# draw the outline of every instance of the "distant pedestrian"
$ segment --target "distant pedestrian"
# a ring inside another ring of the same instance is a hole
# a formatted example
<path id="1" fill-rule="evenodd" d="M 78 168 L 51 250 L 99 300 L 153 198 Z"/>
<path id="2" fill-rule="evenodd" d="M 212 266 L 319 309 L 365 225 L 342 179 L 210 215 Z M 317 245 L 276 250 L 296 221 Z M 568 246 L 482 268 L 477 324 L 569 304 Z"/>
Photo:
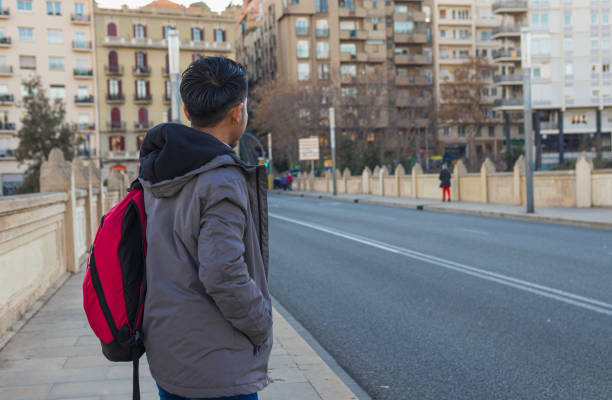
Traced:
<path id="1" fill-rule="evenodd" d="M 288 179 L 287 176 L 282 176 L 281 181 L 281 186 L 282 190 L 287 190 L 288 183 Z"/>
<path id="2" fill-rule="evenodd" d="M 291 174 L 290 174 L 287 176 L 287 180 L 288 190 L 292 190 L 292 188 L 293 178 Z"/>
<path id="3" fill-rule="evenodd" d="M 442 189 L 442 194 L 443 192 L 442 198 L 443 196 L 442 201 L 446 201 L 450 202 L 451 200 L 450 192 L 451 180 L 451 175 L 446 164 L 442 166 L 442 171 L 440 172 L 439 179 L 441 181 L 440 186 Z M 446 200 L 447 198 L 448 196 L 448 200 Z"/>

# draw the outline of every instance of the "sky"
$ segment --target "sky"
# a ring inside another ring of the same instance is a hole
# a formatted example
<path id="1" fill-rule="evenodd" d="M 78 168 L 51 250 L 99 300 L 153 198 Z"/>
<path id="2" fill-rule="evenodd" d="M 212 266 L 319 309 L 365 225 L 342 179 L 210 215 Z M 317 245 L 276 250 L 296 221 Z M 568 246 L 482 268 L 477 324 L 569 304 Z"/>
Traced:
<path id="1" fill-rule="evenodd" d="M 151 2 L 153 0 L 97 0 L 98 6 L 105 8 L 120 8 L 124 4 L 128 4 L 130 8 L 135 8 L 143 6 Z M 205 3 L 214 11 L 223 11 L 232 0 L 204 0 Z M 187 6 L 200 0 L 171 0 L 171 1 Z M 235 4 L 236 3 L 242 4 L 242 1 L 233 0 Z"/>

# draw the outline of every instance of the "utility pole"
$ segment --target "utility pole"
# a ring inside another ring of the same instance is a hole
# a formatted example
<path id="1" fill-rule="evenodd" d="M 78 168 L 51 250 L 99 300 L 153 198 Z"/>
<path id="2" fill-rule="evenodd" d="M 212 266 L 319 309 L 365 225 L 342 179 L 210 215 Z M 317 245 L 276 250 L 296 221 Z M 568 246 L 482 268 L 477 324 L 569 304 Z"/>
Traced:
<path id="1" fill-rule="evenodd" d="M 525 155 L 526 193 L 526 213 L 534 213 L 533 173 L 534 169 L 534 154 L 532 116 L 531 93 L 531 57 L 530 53 L 531 45 L 530 41 L 531 35 L 527 27 L 521 28 L 521 43 L 522 63 L 523 85 L 524 120 L 525 142 Z"/>
<path id="2" fill-rule="evenodd" d="M 329 121 L 330 135 L 330 139 L 332 158 L 332 166 L 333 188 L 333 195 L 336 196 L 337 194 L 336 169 L 336 154 L 335 131 L 335 110 L 332 106 L 329 109 Z"/>
<path id="3" fill-rule="evenodd" d="M 272 187 L 273 178 L 272 177 L 273 173 L 272 154 L 272 133 L 268 131 L 267 135 L 268 153 L 268 188 L 271 189 Z"/>
<path id="4" fill-rule="evenodd" d="M 180 72 L 179 53 L 180 49 L 179 34 L 178 30 L 174 29 L 168 29 L 167 33 L 169 68 L 169 74 L 171 85 L 171 106 L 172 122 L 180 123 L 181 116 L 180 105 L 179 80 Z"/>

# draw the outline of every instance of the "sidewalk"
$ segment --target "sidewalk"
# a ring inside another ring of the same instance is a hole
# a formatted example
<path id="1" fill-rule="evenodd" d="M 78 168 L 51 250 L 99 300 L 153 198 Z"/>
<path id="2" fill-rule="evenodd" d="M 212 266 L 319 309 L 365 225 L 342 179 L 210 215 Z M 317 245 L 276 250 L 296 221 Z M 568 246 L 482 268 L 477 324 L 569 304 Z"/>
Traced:
<path id="1" fill-rule="evenodd" d="M 357 194 L 339 194 L 334 197 L 331 193 L 321 192 L 309 192 L 272 190 L 271 193 L 304 197 L 332 199 L 339 201 L 356 202 L 379 205 L 418 209 L 433 211 L 494 217 L 567 225 L 600 229 L 612 229 L 612 209 L 600 208 L 547 208 L 535 207 L 535 214 L 526 214 L 524 206 L 459 202 L 445 202 L 430 200 Z"/>
<path id="2" fill-rule="evenodd" d="M 82 309 L 81 286 L 84 274 L 80 273 L 69 278 L 57 292 L 48 294 L 49 299 L 7 344 L 0 352 L 0 399 L 15 400 L 61 399 L 100 400 L 106 399 L 121 400 L 131 399 L 132 387 L 132 363 L 111 363 L 103 357 L 98 340 L 90 329 Z M 272 383 L 259 395 L 262 400 L 346 400 L 358 399 L 355 395 L 275 309 L 274 314 L 274 344 L 270 365 L 270 376 Z M 157 391 L 146 361 L 143 356 L 140 371 L 141 399 L 146 400 L 158 399 Z"/>

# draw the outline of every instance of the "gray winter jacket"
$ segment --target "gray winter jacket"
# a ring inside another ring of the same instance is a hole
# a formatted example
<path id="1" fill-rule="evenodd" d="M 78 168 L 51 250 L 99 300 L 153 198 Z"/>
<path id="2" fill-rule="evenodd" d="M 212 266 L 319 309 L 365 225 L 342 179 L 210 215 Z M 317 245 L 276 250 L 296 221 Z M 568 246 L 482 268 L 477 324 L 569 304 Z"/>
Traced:
<path id="1" fill-rule="evenodd" d="M 146 270 L 148 287 L 144 309 L 143 328 L 146 352 L 152 375 L 159 385 L 168 392 L 186 397 L 223 397 L 258 392 L 268 384 L 267 368 L 272 344 L 272 320 L 270 296 L 267 283 L 268 263 L 268 226 L 265 170 L 245 165 L 233 153 L 229 147 L 208 134 L 177 124 L 162 124 L 149 131 L 141 147 L 140 180 L 144 188 L 147 220 L 147 247 Z"/>

